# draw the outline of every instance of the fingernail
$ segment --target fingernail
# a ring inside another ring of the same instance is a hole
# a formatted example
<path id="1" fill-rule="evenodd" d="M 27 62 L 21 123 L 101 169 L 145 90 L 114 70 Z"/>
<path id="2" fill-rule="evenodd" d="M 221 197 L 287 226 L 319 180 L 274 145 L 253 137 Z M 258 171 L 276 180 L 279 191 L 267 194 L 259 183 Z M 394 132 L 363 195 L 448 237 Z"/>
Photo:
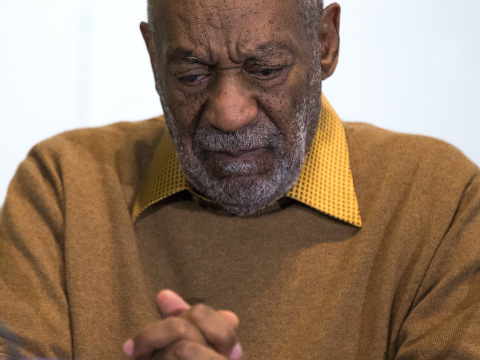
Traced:
<path id="1" fill-rule="evenodd" d="M 123 348 L 124 354 L 128 356 L 132 356 L 134 352 L 134 342 L 131 338 L 124 343 Z"/>
<path id="2" fill-rule="evenodd" d="M 229 357 L 232 360 L 239 360 L 242 356 L 243 353 L 240 344 L 237 344 L 233 349 Z"/>

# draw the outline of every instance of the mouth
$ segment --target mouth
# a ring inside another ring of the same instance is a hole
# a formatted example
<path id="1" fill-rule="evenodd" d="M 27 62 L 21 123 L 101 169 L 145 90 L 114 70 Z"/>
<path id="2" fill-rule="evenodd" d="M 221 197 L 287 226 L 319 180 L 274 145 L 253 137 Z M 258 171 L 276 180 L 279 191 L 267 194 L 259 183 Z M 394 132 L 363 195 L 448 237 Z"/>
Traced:
<path id="1" fill-rule="evenodd" d="M 215 151 L 209 152 L 209 155 L 215 157 L 218 161 L 237 162 L 241 162 L 239 161 L 245 162 L 257 160 L 260 157 L 266 153 L 267 149 L 262 147 L 261 148 L 245 149 L 239 149 L 224 151 Z"/>
<path id="2" fill-rule="evenodd" d="M 204 155 L 209 168 L 210 168 L 214 175 L 220 178 L 253 176 L 265 174 L 270 169 L 273 164 L 272 154 L 264 147 L 257 148 L 216 151 L 207 151 Z"/>

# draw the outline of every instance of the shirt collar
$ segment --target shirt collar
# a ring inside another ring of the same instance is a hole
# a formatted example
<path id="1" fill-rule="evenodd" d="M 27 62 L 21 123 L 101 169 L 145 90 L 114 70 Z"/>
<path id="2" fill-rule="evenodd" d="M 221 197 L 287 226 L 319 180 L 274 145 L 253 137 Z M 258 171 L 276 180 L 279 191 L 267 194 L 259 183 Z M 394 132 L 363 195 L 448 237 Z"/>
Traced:
<path id="1" fill-rule="evenodd" d="M 324 214 L 358 227 L 362 226 L 358 202 L 354 186 L 350 165 L 348 146 L 342 121 L 340 119 L 324 96 L 322 94 L 322 106 L 318 128 L 306 157 L 300 177 L 291 189 L 287 192 L 286 196 L 304 204 Z M 179 163 L 171 137 L 166 133 L 159 142 L 154 154 L 147 173 L 141 184 L 134 202 L 132 216 L 134 220 L 145 210 L 154 204 L 168 197 L 185 190 L 194 190 L 187 182 Z"/>

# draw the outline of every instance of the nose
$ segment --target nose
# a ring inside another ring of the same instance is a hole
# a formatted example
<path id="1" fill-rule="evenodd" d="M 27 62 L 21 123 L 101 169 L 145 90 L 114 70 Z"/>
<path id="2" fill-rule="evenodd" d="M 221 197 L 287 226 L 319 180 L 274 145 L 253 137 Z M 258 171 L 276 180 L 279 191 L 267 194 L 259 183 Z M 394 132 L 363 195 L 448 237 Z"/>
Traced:
<path id="1" fill-rule="evenodd" d="M 258 114 L 257 102 L 251 91 L 249 91 L 247 84 L 242 84 L 242 80 L 238 74 L 233 75 L 221 75 L 217 78 L 210 95 L 210 97 L 203 114 L 203 120 L 207 122 L 211 125 L 225 132 L 232 132 L 238 130 L 255 119 Z"/>

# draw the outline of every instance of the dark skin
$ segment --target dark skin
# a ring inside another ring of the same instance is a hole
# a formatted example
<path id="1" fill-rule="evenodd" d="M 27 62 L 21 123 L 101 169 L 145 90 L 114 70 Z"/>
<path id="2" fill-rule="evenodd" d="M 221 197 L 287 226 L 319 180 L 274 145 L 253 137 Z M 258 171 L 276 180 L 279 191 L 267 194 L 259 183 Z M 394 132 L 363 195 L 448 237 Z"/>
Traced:
<path id="1" fill-rule="evenodd" d="M 166 2 L 163 12 L 167 15 L 158 26 L 155 39 L 147 23 L 141 23 L 141 30 L 149 53 L 158 91 L 162 94 L 163 100 L 178 120 L 178 130 L 188 139 L 198 122 L 205 122 L 226 132 L 233 131 L 262 116 L 275 123 L 278 128 L 288 130 L 288 124 L 283 119 L 291 115 L 294 99 L 304 91 L 302 84 L 309 80 L 312 55 L 312 40 L 320 53 L 320 70 L 322 81 L 333 74 L 338 60 L 340 5 L 333 3 L 323 10 L 318 26 L 318 39 L 309 39 L 303 31 L 298 10 L 294 12 L 296 1 L 278 2 L 272 7 L 273 1 L 246 0 L 229 3 L 229 9 L 221 8 L 226 6 L 224 0 L 203 0 L 197 12 L 193 11 L 191 2 L 188 13 L 183 10 L 184 1 Z M 146 326 L 141 332 L 125 343 L 124 350 L 126 355 L 134 357 L 149 355 L 156 359 L 235 360 L 241 358 L 242 352 L 236 334 L 239 321 L 234 313 L 227 311 L 216 311 L 205 305 L 190 306 L 178 295 L 168 290 L 162 290 L 157 297 L 157 304 L 162 320 Z M 254 52 L 259 39 L 272 43 L 277 50 L 262 64 L 248 63 L 249 56 L 262 57 Z M 282 52 L 277 44 L 288 41 L 281 36 L 293 35 L 293 46 Z M 182 46 L 187 48 L 193 44 L 196 52 L 186 53 L 171 51 Z M 279 32 L 279 23 L 286 28 L 284 32 Z M 215 18 L 212 14 L 224 14 Z M 248 156 L 264 156 L 255 153 Z M 239 27 L 239 18 L 244 20 Z M 258 9 L 254 13 L 249 9 Z M 223 15 L 229 14 L 229 20 Z M 208 9 L 215 10 L 209 14 Z"/>
<path id="2" fill-rule="evenodd" d="M 321 78 L 325 79 L 333 73 L 338 57 L 338 31 L 340 7 L 336 4 L 330 5 L 324 12 L 319 30 L 319 39 L 310 39 L 306 32 L 304 22 L 297 1 L 283 1 L 273 6 L 271 1 L 230 1 L 227 6 L 225 2 L 216 0 L 200 1 L 164 1 L 154 37 L 147 25 L 140 26 L 148 48 L 159 94 L 163 105 L 171 111 L 187 159 L 205 161 L 207 167 L 213 174 L 219 174 L 219 169 L 213 165 L 219 160 L 217 154 L 202 154 L 205 159 L 199 159 L 193 152 L 193 136 L 198 126 L 210 126 L 225 132 L 235 131 L 250 123 L 272 122 L 284 136 L 286 144 L 285 152 L 290 153 L 299 146 L 293 134 L 291 119 L 296 117 L 302 102 L 312 92 L 309 83 L 314 73 L 321 72 Z M 244 154 L 268 167 L 272 162 L 272 154 L 265 151 L 258 154 Z M 312 63 L 314 45 L 321 53 L 321 69 L 314 68 Z M 316 128 L 309 128 L 308 140 L 304 146 L 308 149 Z"/>
<path id="3" fill-rule="evenodd" d="M 157 296 L 157 305 L 163 320 L 149 325 L 144 330 L 131 340 L 127 341 L 124 347 L 125 354 L 135 357 L 152 354 L 159 359 L 223 359 L 227 358 L 235 360 L 241 358 L 241 349 L 235 334 L 239 321 L 236 315 L 229 311 L 216 311 L 204 305 L 190 306 L 177 294 L 169 290 L 163 290 Z"/>

